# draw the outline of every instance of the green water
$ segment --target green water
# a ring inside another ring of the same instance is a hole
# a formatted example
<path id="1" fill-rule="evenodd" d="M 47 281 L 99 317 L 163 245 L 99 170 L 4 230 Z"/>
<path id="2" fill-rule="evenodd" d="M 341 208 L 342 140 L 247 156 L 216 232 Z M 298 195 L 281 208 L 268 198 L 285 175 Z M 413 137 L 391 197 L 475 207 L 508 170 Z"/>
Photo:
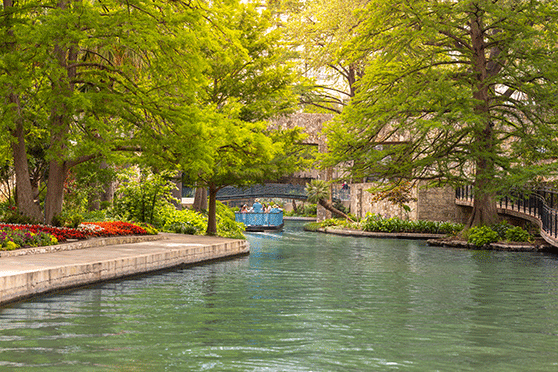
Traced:
<path id="1" fill-rule="evenodd" d="M 0 371 L 392 371 L 558 371 L 558 258 L 551 255 L 456 250 L 430 247 L 419 241 L 385 240 L 350 238 L 303 232 L 299 223 L 289 222 L 282 234 L 254 234 L 249 237 L 252 249 L 251 256 L 101 285 L 40 298 L 0 309 Z"/>

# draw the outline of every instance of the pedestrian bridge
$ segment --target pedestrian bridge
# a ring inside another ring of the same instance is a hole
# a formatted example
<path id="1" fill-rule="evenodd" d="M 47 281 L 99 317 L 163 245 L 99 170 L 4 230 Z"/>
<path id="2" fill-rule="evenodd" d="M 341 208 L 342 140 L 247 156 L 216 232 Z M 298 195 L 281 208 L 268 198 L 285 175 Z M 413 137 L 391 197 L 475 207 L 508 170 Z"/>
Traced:
<path id="1" fill-rule="evenodd" d="M 255 185 L 243 188 L 230 186 L 221 189 L 217 194 L 217 200 L 224 201 L 260 198 L 279 198 L 284 199 L 307 200 L 308 197 L 304 185 L 300 185 L 279 183 L 268 183 L 261 185 Z M 350 200 L 350 189 L 348 188 L 343 189 L 340 185 L 333 185 L 332 190 L 332 197 L 335 202 L 337 200 L 344 201 Z"/>
<path id="2" fill-rule="evenodd" d="M 224 201 L 244 199 L 263 198 L 278 198 L 287 199 L 306 200 L 307 198 L 305 187 L 306 186 L 290 184 L 272 183 L 268 183 L 263 185 L 255 185 L 242 188 L 238 187 L 228 186 L 218 191 L 217 196 L 217 200 Z"/>

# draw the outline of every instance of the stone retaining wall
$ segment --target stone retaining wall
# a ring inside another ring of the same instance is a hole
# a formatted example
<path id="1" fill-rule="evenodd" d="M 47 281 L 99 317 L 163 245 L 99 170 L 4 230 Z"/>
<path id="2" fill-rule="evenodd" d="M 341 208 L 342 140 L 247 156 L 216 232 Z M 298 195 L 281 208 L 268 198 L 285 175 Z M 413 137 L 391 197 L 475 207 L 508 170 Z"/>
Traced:
<path id="1" fill-rule="evenodd" d="M 86 249 L 79 251 L 64 251 L 53 253 L 4 258 L 0 259 L 0 304 L 4 304 L 43 293 L 83 285 L 190 264 L 245 254 L 249 254 L 249 243 L 243 240 L 200 237 L 193 238 L 168 237 L 163 240 Z"/>

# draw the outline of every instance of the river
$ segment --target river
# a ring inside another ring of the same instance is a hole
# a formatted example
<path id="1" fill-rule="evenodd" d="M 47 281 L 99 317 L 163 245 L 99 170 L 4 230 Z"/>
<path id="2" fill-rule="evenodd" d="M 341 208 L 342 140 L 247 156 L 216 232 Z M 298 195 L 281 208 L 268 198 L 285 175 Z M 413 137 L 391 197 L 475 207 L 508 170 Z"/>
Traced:
<path id="1" fill-rule="evenodd" d="M 461 250 L 430 247 L 420 241 L 340 237 L 303 231 L 301 222 L 287 221 L 284 233 L 250 233 L 251 255 L 243 257 L 102 284 L 40 297 L 0 309 L 0 371 L 421 371 L 558 371 L 558 257 L 554 255 Z"/>

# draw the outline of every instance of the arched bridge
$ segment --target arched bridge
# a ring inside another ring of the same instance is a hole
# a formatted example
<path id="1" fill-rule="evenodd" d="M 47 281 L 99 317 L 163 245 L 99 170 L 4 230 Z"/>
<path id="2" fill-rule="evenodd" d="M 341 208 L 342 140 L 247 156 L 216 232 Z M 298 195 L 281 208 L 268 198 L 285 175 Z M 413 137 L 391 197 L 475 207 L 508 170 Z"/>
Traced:
<path id="1" fill-rule="evenodd" d="M 256 185 L 242 188 L 238 187 L 229 186 L 222 189 L 217 193 L 217 200 L 223 201 L 243 199 L 262 198 L 264 197 L 269 198 L 296 199 L 297 200 L 306 200 L 307 198 L 305 186 L 301 185 L 274 183 L 270 183 L 262 185 Z"/>
<path id="2" fill-rule="evenodd" d="M 540 227 L 540 235 L 550 244 L 558 248 L 558 193 L 556 190 L 544 189 L 538 189 L 523 193 L 518 192 L 501 198 L 497 205 L 498 213 L 505 214 L 521 218 L 532 222 L 536 224 Z M 473 190 L 472 186 L 467 186 L 456 190 L 456 204 L 466 206 L 472 206 L 474 199 Z"/>
<path id="3" fill-rule="evenodd" d="M 269 183 L 262 185 L 256 185 L 242 188 L 238 187 L 229 186 L 222 189 L 217 193 L 217 200 L 223 201 L 258 198 L 279 198 L 284 199 L 307 200 L 307 196 L 304 185 L 280 183 Z M 350 189 L 347 187 L 344 188 L 340 185 L 332 185 L 332 199 L 335 201 L 346 201 L 350 200 Z"/>

